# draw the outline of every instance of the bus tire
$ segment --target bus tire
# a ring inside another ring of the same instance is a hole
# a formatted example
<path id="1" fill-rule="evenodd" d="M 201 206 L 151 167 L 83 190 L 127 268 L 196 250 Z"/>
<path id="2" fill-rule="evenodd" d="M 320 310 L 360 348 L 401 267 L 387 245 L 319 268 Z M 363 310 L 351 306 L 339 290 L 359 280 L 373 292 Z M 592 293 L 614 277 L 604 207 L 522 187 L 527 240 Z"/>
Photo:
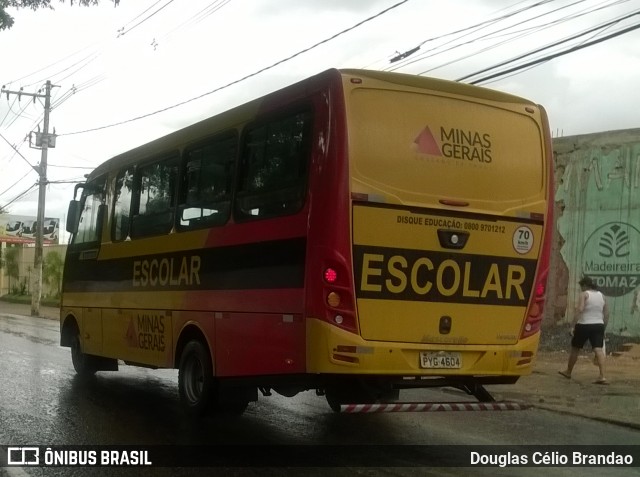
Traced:
<path id="1" fill-rule="evenodd" d="M 73 367 L 78 375 L 85 378 L 92 376 L 96 373 L 97 369 L 94 360 L 92 356 L 84 353 L 82 350 L 79 331 L 77 329 L 71 341 L 71 355 Z"/>
<path id="2" fill-rule="evenodd" d="M 335 393 L 327 389 L 326 394 L 326 399 L 329 406 L 334 412 L 339 413 L 341 409 L 341 406 L 343 403 L 342 399 Z"/>
<path id="3" fill-rule="evenodd" d="M 211 359 L 208 348 L 199 340 L 193 340 L 188 342 L 183 351 L 180 359 L 178 380 L 179 394 L 182 405 L 187 414 L 196 417 L 204 416 L 208 410 L 213 398 L 214 384 L 213 369 Z"/>

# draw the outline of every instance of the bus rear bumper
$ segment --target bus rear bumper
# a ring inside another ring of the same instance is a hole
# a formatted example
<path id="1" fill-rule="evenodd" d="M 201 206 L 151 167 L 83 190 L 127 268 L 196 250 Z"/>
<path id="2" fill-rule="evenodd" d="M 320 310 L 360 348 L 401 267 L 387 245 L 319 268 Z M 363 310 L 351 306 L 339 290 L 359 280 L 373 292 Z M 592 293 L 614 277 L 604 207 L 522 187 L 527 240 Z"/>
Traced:
<path id="1" fill-rule="evenodd" d="M 539 341 L 539 333 L 509 345 L 480 345 L 401 343 L 363 340 L 359 335 L 350 333 L 321 320 L 309 318 L 306 325 L 307 335 L 307 369 L 308 373 L 327 374 L 392 376 L 403 377 L 407 382 L 407 387 L 418 387 L 441 386 L 435 379 L 433 384 L 427 384 L 433 380 L 427 378 L 442 378 L 443 383 L 451 380 L 447 378 L 461 376 L 474 377 L 485 384 L 501 384 L 507 382 L 515 382 L 518 377 L 530 374 L 533 368 Z M 453 362 L 443 359 L 441 365 L 450 367 L 424 367 L 429 364 L 423 358 L 422 353 L 437 353 L 446 358 L 454 357 Z M 409 382 L 411 377 L 425 378 L 417 380 L 413 385 Z"/>

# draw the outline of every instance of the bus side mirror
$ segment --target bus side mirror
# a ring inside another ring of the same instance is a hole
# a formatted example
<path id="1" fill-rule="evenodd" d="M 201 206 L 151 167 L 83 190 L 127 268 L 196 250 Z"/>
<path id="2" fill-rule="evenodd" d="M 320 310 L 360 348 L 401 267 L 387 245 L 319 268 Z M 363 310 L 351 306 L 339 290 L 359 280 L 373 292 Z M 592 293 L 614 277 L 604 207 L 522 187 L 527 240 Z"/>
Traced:
<path id="1" fill-rule="evenodd" d="M 66 231 L 74 235 L 77 231 L 79 215 L 80 207 L 80 202 L 74 199 L 70 201 L 67 214 L 66 225 Z"/>

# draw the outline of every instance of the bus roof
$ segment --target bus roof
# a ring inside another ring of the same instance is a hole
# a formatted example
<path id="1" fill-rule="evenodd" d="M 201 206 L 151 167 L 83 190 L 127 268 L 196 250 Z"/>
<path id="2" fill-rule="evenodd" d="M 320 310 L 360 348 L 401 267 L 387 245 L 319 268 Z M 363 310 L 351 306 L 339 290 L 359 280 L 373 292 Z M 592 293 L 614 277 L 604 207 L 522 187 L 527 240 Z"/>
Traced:
<path id="1" fill-rule="evenodd" d="M 351 69 L 340 69 L 339 73 L 343 75 L 348 75 L 365 77 L 406 86 L 432 90 L 452 94 L 471 97 L 493 101 L 527 104 L 536 104 L 531 101 L 518 96 L 482 87 L 460 82 L 436 78 L 400 73 L 373 70 Z"/>
<path id="2" fill-rule="evenodd" d="M 104 162 L 88 175 L 89 182 L 107 172 L 140 159 L 156 157 L 161 154 L 168 154 L 181 148 L 190 143 L 219 133 L 250 121 L 256 117 L 262 104 L 280 97 L 285 94 L 287 98 L 303 97 L 309 86 L 315 84 L 326 84 L 340 81 L 346 76 L 365 78 L 416 88 L 432 90 L 448 94 L 477 98 L 483 100 L 534 105 L 536 104 L 521 97 L 502 92 L 454 81 L 400 73 L 359 69 L 330 69 L 250 101 L 219 113 L 115 156 Z"/>

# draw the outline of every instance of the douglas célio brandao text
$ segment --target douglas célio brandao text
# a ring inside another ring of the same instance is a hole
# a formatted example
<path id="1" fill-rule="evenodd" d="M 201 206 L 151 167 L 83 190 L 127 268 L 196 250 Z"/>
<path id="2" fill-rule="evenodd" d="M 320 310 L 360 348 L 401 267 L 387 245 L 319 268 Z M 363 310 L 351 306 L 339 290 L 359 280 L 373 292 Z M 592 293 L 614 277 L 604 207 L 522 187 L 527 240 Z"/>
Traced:
<path id="1" fill-rule="evenodd" d="M 520 466 L 634 466 L 634 456 L 627 454 L 623 454 L 615 452 L 597 453 L 587 453 L 579 451 L 566 452 L 550 451 L 539 451 L 523 453 L 508 452 L 504 453 L 485 453 L 474 451 L 470 453 L 470 464 L 474 466 L 495 466 L 499 467 Z"/>

